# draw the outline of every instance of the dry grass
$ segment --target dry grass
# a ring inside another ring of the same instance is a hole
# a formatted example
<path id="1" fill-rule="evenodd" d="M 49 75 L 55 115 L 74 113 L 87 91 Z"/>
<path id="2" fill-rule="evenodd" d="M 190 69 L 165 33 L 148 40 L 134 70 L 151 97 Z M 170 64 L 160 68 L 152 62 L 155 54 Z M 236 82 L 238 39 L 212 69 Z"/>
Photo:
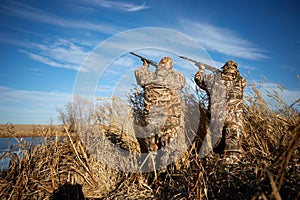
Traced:
<path id="1" fill-rule="evenodd" d="M 52 135 L 53 136 L 58 135 L 65 136 L 64 127 L 61 125 L 45 125 L 25 124 L 12 124 L 8 123 L 6 124 L 0 124 L 0 138 L 5 138 L 12 137 L 12 135 L 15 137 L 42 137 L 46 134 L 48 136 Z"/>
<path id="2" fill-rule="evenodd" d="M 204 158 L 199 158 L 197 151 L 198 142 L 194 142 L 188 154 L 186 161 L 178 171 L 172 164 L 165 173 L 159 173 L 159 181 L 151 182 L 152 173 L 131 173 L 113 169 L 96 160 L 89 153 L 78 137 L 69 136 L 64 138 L 56 137 L 52 138 L 44 137 L 39 145 L 32 146 L 30 142 L 19 141 L 19 145 L 23 153 L 22 157 L 12 152 L 2 154 L 1 159 L 8 156 L 11 160 L 9 168 L 2 176 L 0 180 L 0 199 L 83 199 L 83 195 L 87 199 L 277 199 L 299 199 L 300 181 L 299 148 L 300 126 L 300 120 L 299 113 L 286 105 L 275 94 L 274 98 L 281 102 L 280 110 L 276 111 L 263 99 L 261 93 L 253 86 L 253 93 L 246 98 L 248 102 L 245 107 L 244 117 L 245 131 L 243 140 L 244 158 L 239 166 L 227 166 L 223 164 L 217 154 L 212 154 Z M 80 126 L 78 131 L 87 131 L 83 134 L 100 133 L 106 137 L 114 137 L 113 142 L 132 152 L 129 157 L 140 151 L 135 139 L 126 125 L 126 118 L 121 118 L 115 106 L 120 106 L 120 102 L 116 101 L 116 105 L 103 104 L 93 116 L 98 120 L 88 120 L 88 131 Z M 107 145 L 104 140 L 102 145 Z M 204 132 L 200 129 L 199 134 Z"/>

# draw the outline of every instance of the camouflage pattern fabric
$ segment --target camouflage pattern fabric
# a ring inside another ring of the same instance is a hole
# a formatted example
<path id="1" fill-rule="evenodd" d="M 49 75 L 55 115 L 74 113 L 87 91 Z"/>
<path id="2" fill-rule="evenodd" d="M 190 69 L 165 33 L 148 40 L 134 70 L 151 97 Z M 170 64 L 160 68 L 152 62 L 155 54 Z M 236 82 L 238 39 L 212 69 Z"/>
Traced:
<path id="1" fill-rule="evenodd" d="M 205 156 L 212 151 L 214 146 L 220 141 L 222 135 L 222 131 L 226 116 L 226 107 L 227 103 L 226 98 L 226 88 L 223 82 L 222 77 L 220 73 L 214 74 L 205 75 L 203 70 L 203 72 L 198 72 L 195 76 L 195 80 L 198 85 L 207 92 L 209 98 L 209 102 L 207 114 L 207 118 L 209 119 L 209 127 L 206 131 L 206 135 L 203 142 L 201 146 L 200 153 L 199 151 L 200 156 Z"/>
<path id="2" fill-rule="evenodd" d="M 239 158 L 242 152 L 242 139 L 243 125 L 242 121 L 243 103 L 243 94 L 246 84 L 246 80 L 241 76 L 237 69 L 237 63 L 235 67 L 225 67 L 227 63 L 226 62 L 221 73 L 205 75 L 204 70 L 200 70 L 196 73 L 195 77 L 195 81 L 197 85 L 201 88 L 205 90 L 210 98 L 209 107 L 210 110 L 208 114 L 210 118 L 210 124 L 218 123 L 214 128 L 210 130 L 213 136 L 217 134 L 217 138 L 212 137 L 212 139 L 220 141 L 221 139 L 225 142 L 223 151 L 224 155 L 234 155 Z M 221 114 L 216 117 L 212 117 L 212 115 L 217 109 Z M 221 136 L 223 131 L 223 138 L 218 137 Z M 217 146 L 219 143 L 214 141 Z M 223 123 L 223 127 L 219 127 L 222 125 Z M 220 107 L 224 106 L 223 109 Z"/>
<path id="3" fill-rule="evenodd" d="M 135 74 L 137 82 L 140 86 L 144 88 L 144 100 L 145 106 L 144 110 L 145 116 L 145 127 L 142 127 L 142 131 L 147 134 L 137 139 L 141 145 L 141 149 L 143 153 L 154 151 L 164 148 L 167 152 L 161 159 L 161 162 L 168 162 L 169 156 L 171 151 L 180 151 L 180 143 L 185 142 L 183 117 L 183 102 L 181 92 L 185 85 L 185 79 L 183 75 L 173 69 L 168 69 L 159 65 L 155 72 L 149 70 L 147 65 L 143 65 L 136 69 Z"/>

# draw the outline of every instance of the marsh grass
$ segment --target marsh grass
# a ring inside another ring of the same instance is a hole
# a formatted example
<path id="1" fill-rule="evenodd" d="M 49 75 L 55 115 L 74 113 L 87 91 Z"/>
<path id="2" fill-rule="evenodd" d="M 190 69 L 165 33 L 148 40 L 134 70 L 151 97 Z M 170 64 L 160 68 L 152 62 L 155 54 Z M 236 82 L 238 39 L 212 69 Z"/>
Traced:
<path id="1" fill-rule="evenodd" d="M 264 99 L 260 90 L 253 85 L 251 91 L 245 98 L 243 148 L 244 152 L 242 162 L 238 165 L 229 166 L 223 164 L 218 154 L 211 154 L 203 158 L 199 157 L 198 152 L 201 136 L 204 132 L 205 120 L 200 120 L 198 133 L 185 157 L 185 161 L 179 170 L 173 164 L 168 167 L 167 171 L 158 174 L 158 181 L 152 181 L 153 173 L 132 173 L 114 169 L 96 160 L 78 136 L 71 135 L 69 124 L 64 128 L 69 137 L 47 137 L 47 133 L 41 138 L 41 142 L 34 145 L 16 138 L 21 153 L 7 152 L 2 154 L 1 159 L 10 158 L 9 168 L 1 174 L 0 185 L 0 199 L 83 199 L 83 195 L 87 199 L 278 199 L 299 199 L 300 181 L 299 149 L 300 125 L 299 112 L 284 103 L 276 92 L 267 94 L 280 104 L 277 110 Z M 110 138 L 115 140 L 103 140 L 101 145 L 105 145 L 109 141 L 124 148 L 130 152 L 129 157 L 140 152 L 139 146 L 127 123 L 137 119 L 137 115 L 130 118 L 123 118 L 119 111 L 123 108 L 122 103 L 117 100 L 112 104 L 103 103 L 94 112 L 90 112 L 82 118 L 73 117 L 70 121 L 85 121 L 77 125 L 76 130 L 82 134 L 102 134 L 103 138 Z M 140 101 L 139 94 L 132 94 L 131 105 L 135 105 L 134 109 L 139 112 Z M 90 108 L 90 105 L 85 104 L 86 108 Z M 104 157 L 106 152 L 102 152 Z"/>

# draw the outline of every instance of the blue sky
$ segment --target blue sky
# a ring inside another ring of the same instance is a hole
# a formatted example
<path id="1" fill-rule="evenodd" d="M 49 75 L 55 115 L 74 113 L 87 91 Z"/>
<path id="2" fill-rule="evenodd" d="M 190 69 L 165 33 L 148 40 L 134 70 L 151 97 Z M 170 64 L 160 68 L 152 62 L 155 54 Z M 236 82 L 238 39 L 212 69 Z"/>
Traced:
<path id="1" fill-rule="evenodd" d="M 41 124 L 53 122 L 58 124 L 56 107 L 61 107 L 71 101 L 80 79 L 81 87 L 85 86 L 80 77 L 96 74 L 97 86 L 93 86 L 94 95 L 100 97 L 108 96 L 112 94 L 121 95 L 131 89 L 135 83 L 133 70 L 141 64 L 138 59 L 125 53 L 128 49 L 136 47 L 132 43 L 158 37 L 165 39 L 166 35 L 163 31 L 155 36 L 153 32 L 143 32 L 144 35 L 135 34 L 125 41 L 115 38 L 116 45 L 119 41 L 120 46 L 107 50 L 107 54 L 115 48 L 122 49 L 123 54 L 110 63 L 109 67 L 101 65 L 107 57 L 103 55 L 99 57 L 96 63 L 92 59 L 95 52 L 102 52 L 103 44 L 118 34 L 147 27 L 155 27 L 177 32 L 167 41 L 163 44 L 175 50 L 171 52 L 167 49 L 153 49 L 150 42 L 147 49 L 136 51 L 158 62 L 161 57 L 169 54 L 174 60 L 174 68 L 182 72 L 189 81 L 197 70 L 192 65 L 179 59 L 175 53 L 183 52 L 184 46 L 178 52 L 175 44 L 185 45 L 181 40 L 176 41 L 176 37 L 182 34 L 199 44 L 215 66 L 220 67 L 228 60 L 232 59 L 239 63 L 241 73 L 247 75 L 248 83 L 260 81 L 263 74 L 268 80 L 267 87 L 274 88 L 278 82 L 286 86 L 286 90 L 280 94 L 290 104 L 300 98 L 300 80 L 296 78 L 300 73 L 300 15 L 298 11 L 300 4 L 297 0 L 287 1 L 236 1 L 203 1 L 199 0 L 181 1 L 173 0 L 157 1 L 153 0 L 147 1 L 137 0 L 133 1 L 85 0 L 38 1 L 30 0 L 17 1 L 9 0 L 1 0 L 0 9 L 0 65 L 1 69 L 0 80 L 0 123 L 30 123 Z M 99 71 L 98 66 L 105 70 Z"/>

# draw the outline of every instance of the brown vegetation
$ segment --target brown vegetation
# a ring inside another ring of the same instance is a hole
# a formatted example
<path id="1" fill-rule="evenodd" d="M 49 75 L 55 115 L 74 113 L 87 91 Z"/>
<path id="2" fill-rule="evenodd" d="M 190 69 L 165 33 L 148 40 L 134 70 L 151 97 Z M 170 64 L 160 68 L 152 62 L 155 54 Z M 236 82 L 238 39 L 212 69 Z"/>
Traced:
<path id="1" fill-rule="evenodd" d="M 9 168 L 2 176 L 0 180 L 0 199 L 83 199 L 83 196 L 87 199 L 277 199 L 299 199 L 300 181 L 299 148 L 300 126 L 300 117 L 298 112 L 281 101 L 280 110 L 275 111 L 262 97 L 261 93 L 253 86 L 253 93 L 247 97 L 244 120 L 245 130 L 243 141 L 244 156 L 240 164 L 231 166 L 224 165 L 217 154 L 212 154 L 204 158 L 199 158 L 196 142 L 192 145 L 185 163 L 178 170 L 172 165 L 163 173 L 158 173 L 158 181 L 152 181 L 152 173 L 131 173 L 113 169 L 96 160 L 86 149 L 79 138 L 70 136 L 62 138 L 57 137 L 50 139 L 46 137 L 41 139 L 43 143 L 30 148 L 30 143 L 23 141 L 18 144 L 23 152 L 23 157 L 11 152 L 2 154 L 1 160 L 8 156 L 11 160 Z M 88 121 L 89 133 L 100 132 L 109 138 L 113 135 L 117 144 L 132 152 L 130 156 L 138 151 L 135 138 L 128 134 L 124 120 L 114 108 L 120 103 L 116 101 L 116 105 L 103 104 L 88 118 L 77 118 L 73 114 L 73 120 Z M 75 128 L 78 132 L 82 130 L 79 125 Z M 80 110 L 87 110 L 91 106 L 85 103 L 86 109 Z M 69 134 L 69 125 L 65 129 Z M 275 95 L 273 99 L 279 99 Z"/>
<path id="2" fill-rule="evenodd" d="M 0 138 L 17 137 L 41 137 L 45 136 L 42 134 L 46 134 L 48 136 L 53 136 L 58 135 L 65 136 L 64 126 L 60 125 L 45 125 L 25 124 L 14 124 L 8 123 L 6 124 L 0 124 Z"/>

